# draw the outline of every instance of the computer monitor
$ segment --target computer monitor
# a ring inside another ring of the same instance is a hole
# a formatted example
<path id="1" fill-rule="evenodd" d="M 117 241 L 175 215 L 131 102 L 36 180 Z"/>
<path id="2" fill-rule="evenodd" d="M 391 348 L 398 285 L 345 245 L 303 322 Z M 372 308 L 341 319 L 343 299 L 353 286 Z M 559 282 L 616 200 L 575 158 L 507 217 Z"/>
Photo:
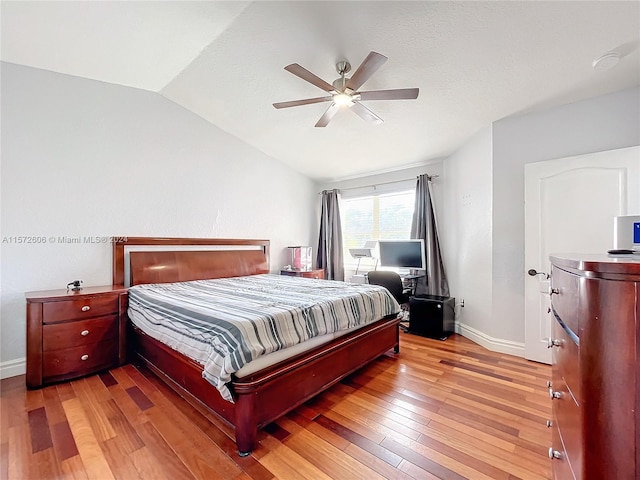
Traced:
<path id="1" fill-rule="evenodd" d="M 378 240 L 380 267 L 415 269 L 425 270 L 426 266 L 426 262 L 424 248 L 424 240 L 420 239 L 413 239 L 409 240 Z"/>

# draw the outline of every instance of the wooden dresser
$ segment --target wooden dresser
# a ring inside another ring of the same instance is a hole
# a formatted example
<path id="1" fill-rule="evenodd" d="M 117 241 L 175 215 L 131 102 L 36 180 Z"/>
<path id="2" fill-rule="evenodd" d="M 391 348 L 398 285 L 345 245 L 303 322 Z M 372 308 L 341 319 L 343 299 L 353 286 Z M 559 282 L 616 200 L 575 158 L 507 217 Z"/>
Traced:
<path id="1" fill-rule="evenodd" d="M 57 290 L 33 292 L 26 293 L 27 309 L 27 360 L 26 383 L 28 388 L 37 388 L 49 383 L 65 380 L 89 374 L 125 363 L 126 359 L 126 288 L 119 286 L 86 287 L 78 291 Z"/>
<path id="2" fill-rule="evenodd" d="M 569 255 L 551 257 L 551 301 L 554 320 L 549 345 L 553 350 L 552 378 L 548 386 L 553 409 L 552 429 L 552 445 L 549 450 L 555 480 L 634 480 L 640 478 L 640 372 L 639 368 L 640 346 L 640 259 L 610 258 L 605 255 Z"/>
<path id="3" fill-rule="evenodd" d="M 293 276 L 297 276 L 301 277 L 319 279 L 324 279 L 324 269 L 317 269 L 305 271 L 301 270 L 292 270 L 282 269 L 280 272 L 281 275 Z"/>

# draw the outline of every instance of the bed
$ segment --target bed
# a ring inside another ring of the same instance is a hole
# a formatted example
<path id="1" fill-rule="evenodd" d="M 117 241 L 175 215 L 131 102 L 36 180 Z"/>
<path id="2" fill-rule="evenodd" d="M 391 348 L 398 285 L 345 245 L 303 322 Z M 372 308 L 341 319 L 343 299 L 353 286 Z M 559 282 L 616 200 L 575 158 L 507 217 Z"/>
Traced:
<path id="1" fill-rule="evenodd" d="M 258 430 L 388 351 L 399 352 L 399 317 L 395 314 L 385 316 L 364 326 L 333 337 L 322 344 L 240 377 L 232 374 L 227 386 L 232 398 L 228 402 L 213 384 L 203 378 L 203 366 L 191 358 L 157 340 L 131 324 L 128 339 L 129 351 L 185 398 L 190 401 L 198 402 L 234 427 L 236 443 L 240 456 L 249 455 L 256 445 Z M 129 237 L 117 239 L 113 244 L 113 284 L 129 286 L 243 277 L 254 279 L 269 273 L 269 240 L 160 238 Z M 314 282 L 323 282 L 319 280 L 299 279 Z"/>

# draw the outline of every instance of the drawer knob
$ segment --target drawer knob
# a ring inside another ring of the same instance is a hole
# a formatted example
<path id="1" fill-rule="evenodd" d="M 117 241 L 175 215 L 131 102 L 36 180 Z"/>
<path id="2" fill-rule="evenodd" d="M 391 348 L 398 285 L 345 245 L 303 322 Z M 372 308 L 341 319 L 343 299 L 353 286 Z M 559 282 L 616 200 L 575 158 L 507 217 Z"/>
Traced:
<path id="1" fill-rule="evenodd" d="M 558 391 L 553 391 L 553 389 L 551 388 L 549 388 L 549 396 L 551 400 L 558 399 L 562 398 L 563 394 L 562 392 Z"/>
<path id="2" fill-rule="evenodd" d="M 560 292 L 558 288 L 555 288 L 549 287 L 549 295 L 552 296 L 554 294 L 558 295 Z"/>
<path id="3" fill-rule="evenodd" d="M 83 336 L 87 336 L 89 334 L 89 330 L 84 330 L 79 333 Z"/>
<path id="4" fill-rule="evenodd" d="M 85 361 L 90 357 L 86 354 L 85 354 L 81 356 L 81 360 L 84 361 Z"/>
<path id="5" fill-rule="evenodd" d="M 558 459 L 562 459 L 563 457 L 562 451 L 554 450 L 551 446 L 548 451 L 548 455 L 551 460 Z"/>
<path id="6" fill-rule="evenodd" d="M 89 311 L 91 307 L 87 305 L 86 305 L 81 308 L 81 309 L 84 313 L 85 312 Z"/>
<path id="7" fill-rule="evenodd" d="M 562 340 L 554 339 L 553 340 L 550 336 L 548 339 L 547 337 L 547 348 L 549 348 L 558 347 L 562 345 Z"/>
<path id="8" fill-rule="evenodd" d="M 546 422 L 546 426 L 547 428 L 551 428 L 552 426 L 553 425 L 551 420 L 547 420 Z"/>
<path id="9" fill-rule="evenodd" d="M 552 387 L 552 383 L 551 381 L 547 381 L 546 384 L 547 388 L 551 388 Z"/>

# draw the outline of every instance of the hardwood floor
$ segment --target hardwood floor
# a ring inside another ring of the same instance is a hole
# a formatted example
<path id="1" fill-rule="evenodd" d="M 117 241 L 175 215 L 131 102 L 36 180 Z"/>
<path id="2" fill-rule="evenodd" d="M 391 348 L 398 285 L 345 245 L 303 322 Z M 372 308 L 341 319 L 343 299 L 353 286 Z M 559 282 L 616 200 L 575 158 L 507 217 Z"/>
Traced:
<path id="1" fill-rule="evenodd" d="M 23 376 L 1 380 L 0 478 L 17 479 L 79 478 L 84 479 L 288 479 L 411 479 L 534 480 L 551 478 L 551 466 L 547 454 L 551 439 L 544 422 L 550 417 L 550 403 L 545 387 L 551 368 L 515 357 L 490 352 L 458 335 L 443 342 L 401 333 L 401 353 L 385 355 L 264 429 L 259 435 L 260 446 L 247 458 L 237 456 L 232 431 L 215 417 L 183 400 L 145 368 L 127 365 L 103 374 L 27 392 Z"/>

